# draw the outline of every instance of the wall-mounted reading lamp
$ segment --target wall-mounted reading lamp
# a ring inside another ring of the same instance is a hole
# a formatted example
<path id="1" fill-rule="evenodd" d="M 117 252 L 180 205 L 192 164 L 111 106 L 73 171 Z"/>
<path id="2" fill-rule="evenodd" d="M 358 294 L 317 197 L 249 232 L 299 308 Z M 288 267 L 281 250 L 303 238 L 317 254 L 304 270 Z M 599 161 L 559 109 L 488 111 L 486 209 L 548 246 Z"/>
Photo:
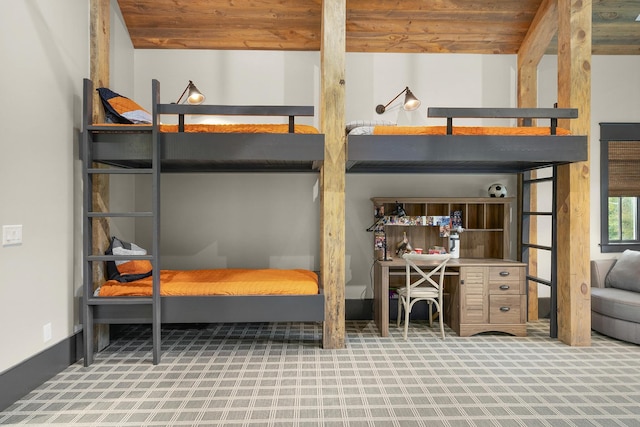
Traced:
<path id="1" fill-rule="evenodd" d="M 415 97 L 408 87 L 401 91 L 401 92 L 385 105 L 377 105 L 375 110 L 379 114 L 383 114 L 386 110 L 387 107 L 397 99 L 404 93 L 406 93 L 405 100 L 404 99 L 403 109 L 406 111 L 412 111 L 416 109 L 420 106 L 421 102 Z"/>
<path id="2" fill-rule="evenodd" d="M 180 96 L 176 104 L 180 104 L 181 100 L 188 91 L 188 95 L 185 101 L 189 104 L 195 105 L 200 104 L 205 100 L 205 96 L 198 90 L 190 79 L 187 86 L 183 92 Z"/>

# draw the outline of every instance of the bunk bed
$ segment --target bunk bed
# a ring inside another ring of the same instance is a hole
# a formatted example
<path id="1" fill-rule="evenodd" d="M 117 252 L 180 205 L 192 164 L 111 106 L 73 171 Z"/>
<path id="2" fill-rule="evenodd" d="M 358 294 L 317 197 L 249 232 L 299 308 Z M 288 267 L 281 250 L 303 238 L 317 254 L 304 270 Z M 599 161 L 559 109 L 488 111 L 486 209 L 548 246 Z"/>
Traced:
<path id="1" fill-rule="evenodd" d="M 249 44 L 245 35 L 222 33 L 217 37 L 206 31 L 183 33 L 189 37 L 179 39 L 165 15 L 173 13 L 172 7 L 138 8 L 120 0 L 119 4 L 135 49 L 151 47 L 173 49 L 193 48 L 226 49 L 320 50 L 323 58 L 321 70 L 323 107 L 323 131 L 327 136 L 325 143 L 326 156 L 320 186 L 322 204 L 321 219 L 322 262 L 321 273 L 326 294 L 326 313 L 323 344 L 326 348 L 342 348 L 345 344 L 344 310 L 345 268 L 344 235 L 344 173 L 375 172 L 429 172 L 515 171 L 532 170 L 543 165 L 560 165 L 570 163 L 572 156 L 562 160 L 553 148 L 537 148 L 537 155 L 530 155 L 524 139 L 519 137 L 511 149 L 523 144 L 522 150 L 510 158 L 499 150 L 509 144 L 509 139 L 475 137 L 478 144 L 491 144 L 491 149 L 481 151 L 474 147 L 475 155 L 467 153 L 463 142 L 454 142 L 458 136 L 369 136 L 340 138 L 339 129 L 344 121 L 344 112 L 338 107 L 344 104 L 344 52 L 348 52 L 459 53 L 488 54 L 505 53 L 516 54 L 528 64 L 536 63 L 543 51 L 538 42 L 546 40 L 546 32 L 556 33 L 556 21 L 570 22 L 571 31 L 558 31 L 558 43 L 569 47 L 558 54 L 572 63 L 571 73 L 559 73 L 559 85 L 572 87 L 571 96 L 566 90 L 560 97 L 563 104 L 576 106 L 589 113 L 589 56 L 583 47 L 584 33 L 589 38 L 591 31 L 584 19 L 591 9 L 576 6 L 559 11 L 561 18 L 571 12 L 572 19 L 557 19 L 553 3 L 531 4 L 537 16 L 528 32 L 524 27 L 509 33 L 527 35 L 528 44 L 521 38 L 512 39 L 497 49 L 495 44 L 479 43 L 471 37 L 464 43 L 440 43 L 431 35 L 420 42 L 408 41 L 403 37 L 386 37 L 384 33 L 370 32 L 367 37 L 361 37 L 361 31 L 345 30 L 345 23 L 358 17 L 372 23 L 389 17 L 384 7 L 371 13 L 344 14 L 345 2 L 324 2 L 313 9 L 322 25 L 316 27 L 316 20 L 293 32 L 290 19 L 275 19 L 283 26 L 279 31 L 280 37 L 273 37 L 272 27 L 265 33 L 263 28 L 250 24 L 258 19 L 261 23 L 262 10 L 244 9 L 235 4 L 230 7 L 243 21 L 257 33 Z M 267 170 L 291 170 L 312 168 L 320 162 L 304 160 L 296 163 L 293 159 L 266 161 L 260 158 L 227 160 L 215 158 L 210 152 L 201 165 L 197 159 L 164 158 L 165 170 L 173 166 L 177 170 L 187 167 L 184 163 L 207 170 L 241 170 L 251 162 L 256 171 L 261 164 Z M 95 80 L 109 79 L 109 37 L 103 37 L 111 32 L 109 3 L 102 1 L 91 8 L 91 73 Z M 589 209 L 583 196 L 588 188 L 588 173 L 573 167 L 556 181 L 563 191 L 571 187 L 570 201 L 573 209 L 561 212 L 561 219 L 569 223 L 565 230 L 585 227 L 585 216 L 571 213 Z M 391 20 L 389 34 L 406 34 L 413 17 L 432 11 L 409 4 L 397 20 Z M 518 99 L 526 104 L 535 101 L 535 76 L 526 68 L 518 68 L 519 82 L 524 84 Z M 582 326 L 574 328 L 571 322 L 565 322 L 565 335 L 574 343 L 584 344 L 591 331 Z M 581 266 L 585 261 L 577 257 L 567 258 L 568 250 L 562 252 L 562 263 L 569 266 L 568 270 L 584 282 Z M 228 14 L 212 14 L 213 20 L 202 19 L 197 7 L 209 7 L 194 1 L 190 16 L 195 17 L 206 27 L 222 22 Z M 575 312 L 582 316 L 590 311 L 581 305 L 580 292 L 568 292 L 570 304 L 564 305 Z M 563 241 L 580 248 L 588 241 L 588 233 L 578 233 L 568 237 L 568 231 L 562 231 Z M 577 120 L 577 128 L 588 129 L 588 113 Z M 108 159 L 103 162 L 123 162 L 131 165 L 140 159 Z M 452 10 L 451 5 L 446 2 L 433 10 Z M 573 286 L 564 277 L 561 286 L 565 289 Z M 572 157 L 586 159 L 581 146 L 580 152 Z M 342 164 L 342 153 L 349 153 L 346 165 Z M 384 145 L 385 140 L 395 145 L 393 149 Z M 552 141 L 535 137 L 528 141 Z M 538 18 L 549 24 L 540 26 Z M 134 28 L 141 23 L 144 31 Z M 472 137 L 464 138 L 470 145 Z M 194 35 L 201 40 L 190 40 Z M 551 157 L 543 156 L 545 150 Z M 322 29 L 320 38 L 317 29 Z"/>
<path id="2" fill-rule="evenodd" d="M 159 213 L 160 173 L 249 171 L 254 172 L 317 172 L 324 155 L 324 135 L 317 133 L 296 133 L 295 117 L 313 115 L 313 107 L 263 106 L 228 106 L 161 104 L 160 99 L 160 84 L 155 79 L 152 83 L 152 124 L 92 124 L 94 87 L 92 81 L 85 78 L 83 88 L 83 117 L 82 150 L 84 189 L 83 285 L 84 363 L 88 367 L 93 361 L 93 332 L 95 324 L 115 324 L 148 323 L 152 325 L 154 365 L 160 362 L 161 326 L 165 323 L 274 322 L 324 321 L 324 298 L 322 283 L 315 272 L 306 272 L 316 284 L 314 290 L 297 293 L 235 294 L 228 292 L 223 295 L 167 295 L 161 288 L 161 277 L 173 274 L 160 269 L 160 228 Z M 152 182 L 152 206 L 149 212 L 105 212 L 94 208 L 92 183 L 95 176 L 103 174 L 149 174 Z M 93 247 L 94 221 L 113 217 L 150 217 L 153 222 L 152 249 L 148 252 L 95 254 Z M 142 284 L 148 292 L 101 297 L 94 290 L 93 282 L 95 263 L 132 261 L 149 262 L 152 271 L 162 272 L 127 284 Z M 284 116 L 290 120 L 285 133 L 240 133 L 208 131 L 202 126 L 195 132 L 190 132 L 184 121 L 184 115 L 219 115 Z M 160 124 L 160 117 L 167 114 L 178 115 L 178 125 L 168 129 Z M 189 280 L 202 281 L 201 277 Z"/>
<path id="3" fill-rule="evenodd" d="M 454 108 L 430 107 L 427 113 L 428 117 L 446 118 L 446 125 L 405 127 L 389 125 L 367 126 L 354 132 L 352 128 L 347 127 L 348 156 L 346 164 L 349 173 L 513 173 L 519 176 L 518 205 L 519 249 L 521 260 L 528 264 L 530 248 L 551 251 L 551 276 L 549 280 L 527 274 L 527 283 L 531 281 L 550 286 L 550 336 L 556 338 L 558 333 L 557 312 L 557 209 L 556 205 L 557 169 L 560 165 L 588 160 L 588 138 L 584 135 L 571 135 L 569 131 L 558 127 L 558 119 L 574 119 L 578 117 L 578 109 L 548 108 Z M 551 216 L 551 246 L 546 246 L 530 243 L 529 226 L 530 217 L 541 213 L 530 211 L 530 186 L 532 182 L 551 181 L 553 186 L 552 210 L 543 214 Z M 518 119 L 520 127 L 454 127 L 454 119 L 471 119 Z M 537 180 L 531 178 L 531 171 L 548 167 L 552 170 L 551 177 Z M 533 119 L 549 120 L 549 126 L 532 127 Z"/>
<path id="4" fill-rule="evenodd" d="M 347 172 L 352 173 L 380 173 L 385 172 L 426 173 L 517 173 L 555 165 L 587 160 L 588 152 L 587 137 L 582 135 L 569 135 L 567 131 L 557 127 L 557 120 L 577 118 L 577 109 L 545 108 L 455 108 L 429 107 L 427 117 L 446 118 L 446 126 L 420 127 L 376 126 L 366 134 L 348 135 L 348 149 Z M 493 119 L 522 119 L 523 127 L 454 127 L 453 119 L 466 119 L 470 118 Z M 532 119 L 549 119 L 549 127 L 531 127 Z"/>

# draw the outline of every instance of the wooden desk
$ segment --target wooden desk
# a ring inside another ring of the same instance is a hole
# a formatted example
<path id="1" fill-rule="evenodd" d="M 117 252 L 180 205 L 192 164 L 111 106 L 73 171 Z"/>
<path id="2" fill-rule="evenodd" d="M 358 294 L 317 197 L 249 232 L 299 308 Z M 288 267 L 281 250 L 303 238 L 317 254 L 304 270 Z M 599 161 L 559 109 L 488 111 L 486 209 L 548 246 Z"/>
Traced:
<path id="1" fill-rule="evenodd" d="M 481 332 L 494 331 L 504 332 L 519 336 L 526 336 L 526 264 L 514 261 L 498 259 L 481 259 L 462 258 L 449 260 L 445 272 L 450 275 L 445 290 L 449 295 L 445 297 L 444 308 L 445 322 L 460 336 L 470 336 Z M 400 276 L 400 284 L 404 285 L 405 263 L 401 258 L 394 258 L 390 261 L 376 260 L 374 267 L 374 320 L 382 337 L 389 335 L 389 299 L 390 277 Z M 428 263 L 420 266 L 428 267 Z"/>

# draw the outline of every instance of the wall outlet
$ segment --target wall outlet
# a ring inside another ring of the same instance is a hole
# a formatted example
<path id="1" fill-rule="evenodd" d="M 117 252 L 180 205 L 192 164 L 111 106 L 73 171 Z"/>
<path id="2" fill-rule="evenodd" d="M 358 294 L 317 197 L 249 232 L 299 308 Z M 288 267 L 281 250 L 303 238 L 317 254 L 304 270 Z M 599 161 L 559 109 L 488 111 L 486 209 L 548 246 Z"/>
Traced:
<path id="1" fill-rule="evenodd" d="M 45 343 L 52 339 L 52 326 L 50 322 L 43 326 L 43 340 Z"/>
<path id="2" fill-rule="evenodd" d="M 22 225 L 3 225 L 2 230 L 2 246 L 20 245 L 22 242 Z"/>

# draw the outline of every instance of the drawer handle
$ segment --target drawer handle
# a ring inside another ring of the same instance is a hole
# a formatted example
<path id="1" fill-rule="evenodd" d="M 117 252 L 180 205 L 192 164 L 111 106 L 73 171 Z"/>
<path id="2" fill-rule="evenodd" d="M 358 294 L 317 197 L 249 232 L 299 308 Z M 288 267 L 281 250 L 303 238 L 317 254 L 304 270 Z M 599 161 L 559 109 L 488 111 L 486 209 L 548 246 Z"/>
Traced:
<path id="1" fill-rule="evenodd" d="M 506 312 L 510 311 L 510 307 L 505 306 L 501 306 L 503 307 L 500 307 L 500 311 L 502 312 Z"/>
<path id="2" fill-rule="evenodd" d="M 509 290 L 510 288 L 510 286 L 508 285 L 501 285 L 500 288 L 502 290 Z"/>
<path id="3" fill-rule="evenodd" d="M 510 275 L 511 274 L 507 271 L 501 271 L 499 274 L 500 276 L 505 277 Z"/>

